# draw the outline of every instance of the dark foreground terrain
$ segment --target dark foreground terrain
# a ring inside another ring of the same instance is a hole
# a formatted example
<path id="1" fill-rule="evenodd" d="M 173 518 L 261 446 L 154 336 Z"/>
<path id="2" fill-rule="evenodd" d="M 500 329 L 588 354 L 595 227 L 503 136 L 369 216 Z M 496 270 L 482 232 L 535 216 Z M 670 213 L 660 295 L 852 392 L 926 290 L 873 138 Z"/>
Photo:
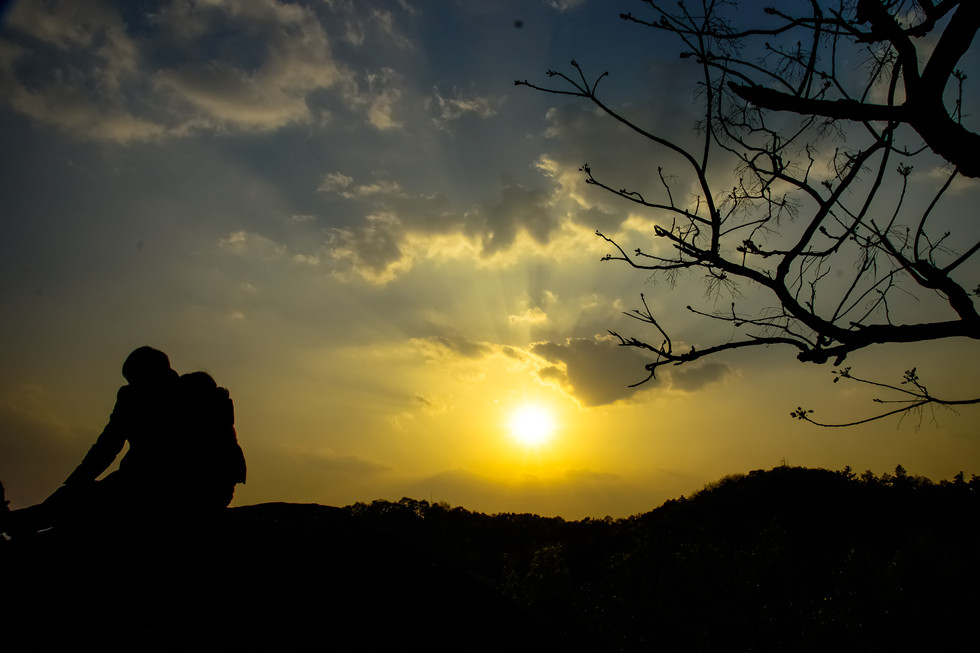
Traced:
<path id="1" fill-rule="evenodd" d="M 473 651 L 909 651 L 976 650 L 980 631 L 980 479 L 933 482 L 898 471 L 879 477 L 815 469 L 783 467 L 725 478 L 693 496 L 628 519 L 568 521 L 531 515 L 486 515 L 410 499 L 334 508 L 316 505 L 267 504 L 229 509 L 219 521 L 114 534 L 47 533 L 28 542 L 0 542 L 0 650 Z"/>

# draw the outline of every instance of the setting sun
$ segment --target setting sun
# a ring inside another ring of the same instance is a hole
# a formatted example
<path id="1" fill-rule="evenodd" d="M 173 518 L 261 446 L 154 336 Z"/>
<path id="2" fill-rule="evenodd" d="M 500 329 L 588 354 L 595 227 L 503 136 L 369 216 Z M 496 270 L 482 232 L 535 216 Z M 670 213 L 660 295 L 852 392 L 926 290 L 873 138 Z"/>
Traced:
<path id="1" fill-rule="evenodd" d="M 540 446 L 549 440 L 555 428 L 555 422 L 551 412 L 541 406 L 533 405 L 525 405 L 518 408 L 512 413 L 509 424 L 511 434 L 514 439 L 525 446 Z"/>

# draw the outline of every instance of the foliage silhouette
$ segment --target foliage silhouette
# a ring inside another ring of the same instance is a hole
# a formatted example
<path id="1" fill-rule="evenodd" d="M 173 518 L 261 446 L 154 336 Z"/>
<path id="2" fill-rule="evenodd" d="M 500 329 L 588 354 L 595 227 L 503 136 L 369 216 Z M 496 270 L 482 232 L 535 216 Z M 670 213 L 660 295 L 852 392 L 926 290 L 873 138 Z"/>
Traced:
<path id="1" fill-rule="evenodd" d="M 968 127 L 969 111 L 963 104 L 967 57 L 980 23 L 978 3 L 956 0 L 843 0 L 784 3 L 771 7 L 721 0 L 644 1 L 645 15 L 621 14 L 622 19 L 674 39 L 691 68 L 701 108 L 696 145 L 687 145 L 682 136 L 646 128 L 639 119 L 604 103 L 597 90 L 607 72 L 591 79 L 574 60 L 569 73 L 548 70 L 559 85 L 544 86 L 521 79 L 515 83 L 548 93 L 582 98 L 665 154 L 650 188 L 622 188 L 586 164 L 581 167 L 586 182 L 646 209 L 658 218 L 653 247 L 635 249 L 632 257 L 612 237 L 598 233 L 615 251 L 605 257 L 672 281 L 683 271 L 703 273 L 710 295 L 730 290 L 734 301 L 720 312 L 686 306 L 694 315 L 728 325 L 711 343 L 681 343 L 641 294 L 641 307 L 627 314 L 652 327 L 653 337 L 616 336 L 622 345 L 651 352 L 647 381 L 664 365 L 683 365 L 729 351 L 789 345 L 803 362 L 840 364 L 851 354 L 874 345 L 980 337 L 974 258 L 980 246 L 952 234 L 944 218 L 950 188 L 958 177 L 980 177 L 980 136 Z M 868 381 L 844 372 L 834 379 L 869 383 L 898 394 L 898 405 L 852 425 L 933 405 L 953 406 L 980 403 L 980 398 L 952 399 L 933 396 L 920 382 L 907 387 Z M 916 322 L 902 322 L 901 312 L 916 300 L 928 308 L 915 311 Z M 792 416 L 824 426 L 812 418 L 812 409 L 800 407 Z M 938 182 L 912 174 L 915 167 L 940 174 Z"/>
<path id="2" fill-rule="evenodd" d="M 624 519 L 565 520 L 526 514 L 488 515 L 407 498 L 334 508 L 313 505 L 269 504 L 227 509 L 219 519 L 174 529 L 126 533 L 40 536 L 28 544 L 14 540 L 0 548 L 0 613 L 5 614 L 4 650 L 232 648 L 291 650 L 316 646 L 442 650 L 546 650 L 869 651 L 965 649 L 977 640 L 977 596 L 980 568 L 974 545 L 980 535 L 980 477 L 961 474 L 938 484 L 901 468 L 882 474 L 785 467 L 728 476 L 690 496 L 668 501 L 656 510 Z"/>

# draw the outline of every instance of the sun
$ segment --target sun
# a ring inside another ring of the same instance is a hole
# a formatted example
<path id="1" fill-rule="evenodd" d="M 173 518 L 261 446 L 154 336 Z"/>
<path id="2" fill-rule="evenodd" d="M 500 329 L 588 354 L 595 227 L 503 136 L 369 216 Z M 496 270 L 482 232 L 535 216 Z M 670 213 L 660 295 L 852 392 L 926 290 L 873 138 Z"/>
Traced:
<path id="1" fill-rule="evenodd" d="M 518 407 L 510 416 L 509 429 L 512 436 L 517 442 L 529 447 L 537 447 L 543 445 L 549 440 L 555 429 L 555 421 L 550 411 L 543 407 L 531 404 Z"/>

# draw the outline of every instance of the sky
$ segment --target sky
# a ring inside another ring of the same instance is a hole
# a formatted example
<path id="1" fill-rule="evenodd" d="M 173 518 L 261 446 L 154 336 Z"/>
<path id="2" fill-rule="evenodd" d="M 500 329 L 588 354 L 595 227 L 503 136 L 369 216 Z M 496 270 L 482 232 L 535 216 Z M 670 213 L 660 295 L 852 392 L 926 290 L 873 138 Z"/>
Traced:
<path id="1" fill-rule="evenodd" d="M 144 344 L 164 350 L 179 373 L 204 369 L 230 391 L 249 472 L 232 505 L 282 501 L 336 505 L 406 496 L 487 512 L 528 512 L 572 518 L 636 515 L 729 474 L 784 464 L 889 472 L 897 465 L 937 480 L 980 471 L 980 410 L 939 411 L 847 429 L 822 429 L 789 417 L 802 404 L 830 421 L 868 416 L 879 393 L 832 380 L 831 367 L 802 364 L 785 348 L 742 352 L 664 371 L 655 382 L 629 387 L 646 376 L 640 352 L 617 346 L 608 330 L 653 337 L 624 314 L 645 296 L 693 346 L 719 336 L 683 307 L 712 310 L 731 298 L 707 294 L 699 276 L 681 276 L 674 286 L 601 257 L 610 251 L 597 229 L 632 247 L 648 246 L 657 217 L 583 182 L 582 163 L 629 184 L 647 183 L 671 159 L 578 100 L 513 85 L 516 78 L 547 84 L 546 69 L 568 70 L 573 58 L 592 76 L 607 70 L 602 98 L 653 129 L 685 135 L 698 119 L 691 65 L 668 39 L 618 18 L 643 6 L 632 0 L 399 0 L 390 2 L 237 0 L 24 0 L 3 5 L 0 32 L 0 306 L 0 477 L 15 508 L 40 501 L 66 478 L 107 423 L 127 353 Z M 872 347 L 847 359 L 855 372 L 895 382 L 912 366 L 936 394 L 957 395 L 980 386 L 976 342 Z M 970 211 L 980 195 L 968 182 L 956 187 L 949 215 Z M 913 177 L 913 192 L 925 194 L 937 181 L 925 172 Z M 537 416 L 530 426 L 514 426 L 521 411 Z"/>

